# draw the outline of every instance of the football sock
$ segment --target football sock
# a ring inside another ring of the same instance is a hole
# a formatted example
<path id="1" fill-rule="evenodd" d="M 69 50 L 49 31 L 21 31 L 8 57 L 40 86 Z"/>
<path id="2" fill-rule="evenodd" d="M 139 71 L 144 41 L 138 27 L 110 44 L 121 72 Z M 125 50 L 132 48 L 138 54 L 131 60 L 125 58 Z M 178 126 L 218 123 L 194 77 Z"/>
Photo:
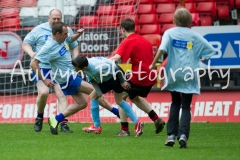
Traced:
<path id="1" fill-rule="evenodd" d="M 121 130 L 125 131 L 129 131 L 129 123 L 127 122 L 121 122 Z"/>
<path id="2" fill-rule="evenodd" d="M 122 104 L 121 102 L 120 106 L 124 111 L 129 118 L 135 123 L 133 124 L 137 124 L 138 120 L 138 118 L 134 112 L 129 104 L 130 103 L 125 102 L 127 101 L 122 101 Z"/>
<path id="3" fill-rule="evenodd" d="M 151 119 L 153 121 L 157 120 L 159 118 L 155 111 L 153 110 L 151 110 L 148 114 L 148 115 Z"/>
<path id="4" fill-rule="evenodd" d="M 58 122 L 59 123 L 60 123 L 64 120 L 65 116 L 61 113 L 57 115 L 55 116 L 57 117 L 55 117 Z"/>
<path id="5" fill-rule="evenodd" d="M 119 112 L 118 108 L 113 107 L 111 111 L 113 114 L 120 118 L 119 113 Z"/>
<path id="6" fill-rule="evenodd" d="M 41 113 L 37 112 L 37 118 L 43 118 L 43 114 L 45 113 Z"/>
<path id="7" fill-rule="evenodd" d="M 62 120 L 61 125 L 63 125 L 67 123 L 68 123 L 68 119 L 65 118 L 64 120 L 63 118 L 63 122 Z"/>
<path id="8" fill-rule="evenodd" d="M 98 100 L 94 99 L 95 100 L 90 100 L 91 107 L 91 111 L 92 117 L 94 124 L 95 127 L 99 127 L 100 125 L 99 109 L 99 107 Z"/>

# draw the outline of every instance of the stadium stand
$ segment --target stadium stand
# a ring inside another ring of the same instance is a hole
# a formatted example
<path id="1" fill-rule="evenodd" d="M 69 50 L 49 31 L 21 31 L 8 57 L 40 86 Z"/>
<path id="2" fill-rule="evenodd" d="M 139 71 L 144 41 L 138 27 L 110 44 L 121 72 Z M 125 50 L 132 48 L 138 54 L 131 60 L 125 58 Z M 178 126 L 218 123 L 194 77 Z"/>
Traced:
<path id="1" fill-rule="evenodd" d="M 168 13 L 174 13 L 176 8 L 175 4 L 171 3 L 172 4 L 158 4 L 157 7 L 156 12 L 157 14 Z"/>
<path id="2" fill-rule="evenodd" d="M 158 24 L 158 16 L 155 14 L 141 14 L 138 19 L 138 24 Z"/>
<path id="3" fill-rule="evenodd" d="M 3 18 L 18 18 L 19 16 L 19 12 L 18 8 L 3 8 L 1 12 L 0 13 L 0 17 Z"/>
<path id="4" fill-rule="evenodd" d="M 37 5 L 39 7 L 52 7 L 56 6 L 56 1 L 54 0 L 38 0 Z"/>
<path id="5" fill-rule="evenodd" d="M 36 7 L 22 7 L 20 11 L 20 14 L 19 14 L 21 21 L 21 25 L 22 29 L 27 30 L 31 30 L 31 29 L 39 24 L 38 12 L 38 8 Z"/>
<path id="6" fill-rule="evenodd" d="M 157 34 L 161 33 L 161 26 L 158 24 L 146 24 L 148 25 L 143 25 L 139 28 L 142 28 L 140 29 L 140 33 L 141 35 L 148 34 Z"/>
<path id="7" fill-rule="evenodd" d="M 18 5 L 18 7 L 36 7 L 37 5 L 37 0 L 19 0 Z"/>
<path id="8" fill-rule="evenodd" d="M 0 3 L 0 7 L 3 8 L 14 8 L 18 7 L 18 0 L 1 0 Z"/>
<path id="9" fill-rule="evenodd" d="M 152 4 L 153 2 L 153 0 L 140 0 L 140 4 Z"/>
<path id="10" fill-rule="evenodd" d="M 20 19 L 18 18 L 4 18 L 3 21 L 2 25 L 2 29 L 5 31 L 15 31 L 20 30 Z"/>
<path id="11" fill-rule="evenodd" d="M 137 12 L 138 15 L 143 14 L 153 14 L 157 12 L 155 11 L 156 9 L 154 4 L 139 4 Z"/>
<path id="12" fill-rule="evenodd" d="M 163 35 L 163 34 L 166 30 L 176 26 L 175 24 L 163 24 L 162 28 L 161 29 L 161 33 L 160 31 L 161 35 Z"/>

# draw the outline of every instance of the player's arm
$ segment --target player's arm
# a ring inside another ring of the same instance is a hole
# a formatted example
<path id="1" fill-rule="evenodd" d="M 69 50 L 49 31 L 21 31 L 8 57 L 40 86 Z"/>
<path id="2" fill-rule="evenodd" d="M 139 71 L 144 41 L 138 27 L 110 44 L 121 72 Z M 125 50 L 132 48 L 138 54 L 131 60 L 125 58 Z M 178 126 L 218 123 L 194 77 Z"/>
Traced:
<path id="1" fill-rule="evenodd" d="M 37 53 L 33 52 L 32 46 L 27 43 L 23 43 L 22 46 L 24 52 L 28 54 L 31 58 L 34 58 L 36 54 Z"/>
<path id="2" fill-rule="evenodd" d="M 76 47 L 72 49 L 72 59 L 77 57 L 79 54 L 79 49 L 77 45 Z"/>
<path id="3" fill-rule="evenodd" d="M 75 41 L 83 34 L 84 30 L 85 29 L 78 29 L 76 33 L 75 34 L 71 34 L 71 38 L 72 42 Z"/>
<path id="4" fill-rule="evenodd" d="M 158 50 L 154 59 L 152 63 L 149 67 L 149 68 L 151 71 L 154 67 L 155 69 L 155 66 L 158 60 L 162 55 L 164 52 L 165 51 L 159 50 Z"/>
<path id="5" fill-rule="evenodd" d="M 30 65 L 32 69 L 36 74 L 44 83 L 47 87 L 54 87 L 54 82 L 53 82 L 50 80 L 45 78 L 41 73 L 40 67 L 39 66 L 39 62 L 41 62 L 37 59 L 35 58 L 31 61 Z"/>
<path id="6" fill-rule="evenodd" d="M 114 62 L 118 62 L 121 58 L 121 56 L 117 54 L 114 55 L 114 56 L 109 59 L 113 60 Z"/>
<path id="7" fill-rule="evenodd" d="M 115 70 L 116 75 L 119 80 L 122 87 L 123 88 L 126 90 L 129 90 L 130 89 L 130 85 L 127 81 L 126 83 L 126 77 L 125 79 L 124 73 L 121 68 L 117 65 L 116 69 Z"/>

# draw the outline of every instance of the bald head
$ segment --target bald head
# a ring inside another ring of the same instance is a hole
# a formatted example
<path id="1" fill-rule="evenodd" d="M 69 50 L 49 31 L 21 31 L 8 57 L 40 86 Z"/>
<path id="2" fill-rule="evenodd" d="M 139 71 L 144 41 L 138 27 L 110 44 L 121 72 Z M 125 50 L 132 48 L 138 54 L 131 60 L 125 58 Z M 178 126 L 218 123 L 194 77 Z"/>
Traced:
<path id="1" fill-rule="evenodd" d="M 48 19 L 50 25 L 52 28 L 52 24 L 55 22 L 61 22 L 62 20 L 62 15 L 61 11 L 57 9 L 54 9 L 50 11 Z"/>
<path id="2" fill-rule="evenodd" d="M 173 21 L 177 26 L 186 27 L 190 26 L 192 22 L 192 18 L 191 13 L 185 8 L 181 7 L 177 9 L 174 14 Z"/>

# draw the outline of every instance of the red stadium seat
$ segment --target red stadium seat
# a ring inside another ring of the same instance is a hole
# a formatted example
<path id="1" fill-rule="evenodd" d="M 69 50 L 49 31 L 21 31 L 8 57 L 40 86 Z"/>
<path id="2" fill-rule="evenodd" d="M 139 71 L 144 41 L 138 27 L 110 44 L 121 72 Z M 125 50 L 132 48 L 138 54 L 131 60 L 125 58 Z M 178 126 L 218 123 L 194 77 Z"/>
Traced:
<path id="1" fill-rule="evenodd" d="M 211 2 L 215 0 L 193 0 L 193 2 L 198 2 L 196 3 L 201 2 Z"/>
<path id="2" fill-rule="evenodd" d="M 200 19 L 200 25 L 203 26 L 212 26 L 212 17 L 210 16 L 201 16 L 199 17 Z"/>
<path id="3" fill-rule="evenodd" d="M 139 25 L 135 25 L 135 32 L 136 34 L 140 34 L 140 26 Z"/>
<path id="4" fill-rule="evenodd" d="M 139 16 L 138 23 L 141 24 L 157 24 L 158 22 L 158 16 L 155 14 L 142 14 Z"/>
<path id="5" fill-rule="evenodd" d="M 165 31 L 171 28 L 176 27 L 176 25 L 174 24 L 164 24 L 162 27 L 161 31 L 161 35 L 163 35 Z"/>
<path id="6" fill-rule="evenodd" d="M 153 2 L 153 0 L 140 0 L 140 4 L 152 4 Z"/>
<path id="7" fill-rule="evenodd" d="M 185 8 L 189 10 L 190 13 L 195 13 L 196 11 L 196 4 L 194 3 L 185 3 Z M 179 7 L 182 5 L 180 4 L 177 6 Z"/>
<path id="8" fill-rule="evenodd" d="M 7 18 L 5 17 L 11 18 L 15 18 L 19 17 L 19 12 L 18 8 L 3 8 L 1 12 L 0 13 L 0 17 L 3 18 Z"/>
<path id="9" fill-rule="evenodd" d="M 37 0 L 19 0 L 18 5 L 18 7 L 36 7 L 37 5 Z"/>
<path id="10" fill-rule="evenodd" d="M 220 19 L 226 19 L 230 18 L 230 14 L 228 13 L 230 13 L 229 6 L 226 4 L 220 4 L 218 5 L 217 6 L 217 11 L 218 15 L 216 16 Z"/>
<path id="11" fill-rule="evenodd" d="M 201 2 L 199 3 L 198 4 L 196 10 L 196 12 L 200 14 L 201 15 L 203 14 L 207 14 L 212 15 L 213 18 L 217 17 L 216 16 L 216 2 Z"/>
<path id="12" fill-rule="evenodd" d="M 191 13 L 192 17 L 192 25 L 195 26 L 199 26 L 200 21 L 199 16 L 199 14 L 197 13 Z"/>
<path id="13" fill-rule="evenodd" d="M 135 6 L 131 5 L 119 5 L 117 9 L 117 15 L 123 15 L 130 14 L 134 14 L 135 10 Z"/>
<path id="14" fill-rule="evenodd" d="M 153 0 L 153 3 L 157 4 L 162 3 L 173 3 L 173 0 Z"/>
<path id="15" fill-rule="evenodd" d="M 165 13 L 174 13 L 176 8 L 175 6 L 176 5 L 172 3 L 170 4 L 158 4 L 157 6 L 156 13 L 160 14 Z"/>
<path id="16" fill-rule="evenodd" d="M 185 0 L 185 3 L 189 3 L 193 2 L 193 0 Z M 174 3 L 180 3 L 180 0 L 173 0 Z"/>
<path id="17" fill-rule="evenodd" d="M 146 24 L 148 25 L 143 25 L 141 28 L 140 33 L 141 35 L 148 34 L 160 34 L 161 30 L 161 28 L 159 24 Z"/>
<path id="18" fill-rule="evenodd" d="M 6 8 L 8 7 L 9 8 L 15 7 L 14 8 L 18 6 L 18 0 L 0 0 L 0 7 L 3 8 L 7 7 Z"/>
<path id="19" fill-rule="evenodd" d="M 18 18 L 6 18 L 3 20 L 2 27 L 3 31 L 11 31 L 20 30 L 20 19 Z"/>
<path id="20" fill-rule="evenodd" d="M 122 4 L 129 5 L 134 4 L 139 0 L 115 0 L 114 3 L 115 4 L 120 5 L 124 5 Z"/>
<path id="21" fill-rule="evenodd" d="M 240 8 L 240 0 L 235 0 L 229 0 L 230 6 L 232 8 Z M 235 5 L 234 2 L 234 1 L 235 1 Z"/>
<path id="22" fill-rule="evenodd" d="M 136 26 L 138 23 L 138 19 L 136 14 L 136 16 L 134 15 L 121 15 L 119 21 L 120 22 L 127 18 L 128 18 L 132 19 L 135 23 Z"/>
<path id="23" fill-rule="evenodd" d="M 168 23 L 172 24 L 173 22 L 173 13 L 165 13 L 161 14 L 158 20 L 159 24 L 163 25 L 164 24 Z"/>
<path id="24" fill-rule="evenodd" d="M 138 15 L 141 14 L 154 14 L 155 12 L 155 5 L 153 4 L 139 4 L 137 13 Z"/>
<path id="25" fill-rule="evenodd" d="M 96 16 L 83 16 L 79 19 L 79 23 L 80 27 L 94 28 L 98 26 L 98 17 Z"/>
<path id="26" fill-rule="evenodd" d="M 120 24 L 119 23 L 119 22 L 117 17 L 113 15 L 112 16 L 108 15 L 104 15 L 100 17 L 99 20 L 99 24 L 100 26 L 111 27 L 115 27 Z"/>
<path id="27" fill-rule="evenodd" d="M 99 6 L 99 7 L 97 11 L 97 15 L 116 15 L 116 9 L 114 5 L 108 5 L 104 6 Z"/>

